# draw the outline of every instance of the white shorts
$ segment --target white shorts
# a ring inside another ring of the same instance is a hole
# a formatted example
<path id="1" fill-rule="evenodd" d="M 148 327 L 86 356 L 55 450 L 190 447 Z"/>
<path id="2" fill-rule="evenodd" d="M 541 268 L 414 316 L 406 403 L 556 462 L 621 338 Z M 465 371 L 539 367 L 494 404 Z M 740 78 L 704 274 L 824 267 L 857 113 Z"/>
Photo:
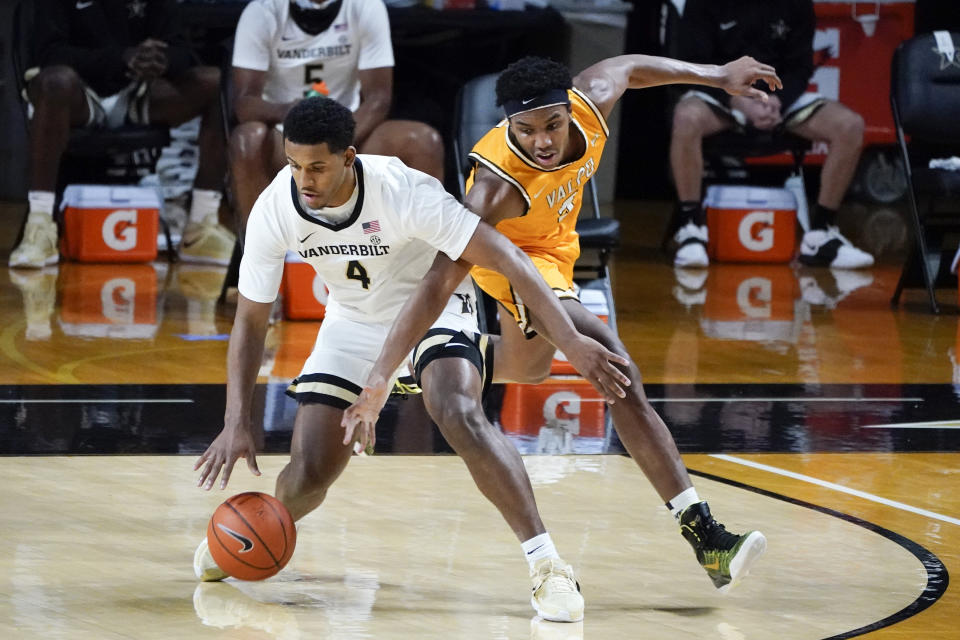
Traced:
<path id="1" fill-rule="evenodd" d="M 314 348 L 305 362 L 300 374 L 287 389 L 287 394 L 301 402 L 318 403 L 345 409 L 357 399 L 380 353 L 392 324 L 363 323 L 328 314 L 322 322 Z M 472 281 L 469 277 L 462 282 L 430 330 L 438 329 L 471 335 L 478 335 L 476 294 Z M 391 387 L 397 378 L 413 376 L 408 363 L 404 363 L 390 382 Z"/>
<path id="2" fill-rule="evenodd" d="M 794 128 L 809 119 L 818 109 L 827 103 L 828 99 L 819 93 L 807 92 L 800 95 L 792 104 L 782 108 L 783 127 L 787 129 Z M 717 100 L 714 96 L 700 90 L 689 90 L 681 96 L 680 101 L 689 97 L 696 97 L 705 103 L 718 115 L 735 123 L 735 129 L 743 131 L 747 124 L 747 118 L 740 110 L 733 109 Z"/>
<path id="3" fill-rule="evenodd" d="M 90 116 L 84 126 L 88 128 L 95 128 L 116 129 L 128 124 L 136 124 L 145 125 L 149 123 L 149 85 L 144 82 L 133 82 L 120 91 L 109 96 L 101 96 L 85 84 L 83 88 Z M 28 117 L 32 119 L 35 107 L 27 100 Z"/>

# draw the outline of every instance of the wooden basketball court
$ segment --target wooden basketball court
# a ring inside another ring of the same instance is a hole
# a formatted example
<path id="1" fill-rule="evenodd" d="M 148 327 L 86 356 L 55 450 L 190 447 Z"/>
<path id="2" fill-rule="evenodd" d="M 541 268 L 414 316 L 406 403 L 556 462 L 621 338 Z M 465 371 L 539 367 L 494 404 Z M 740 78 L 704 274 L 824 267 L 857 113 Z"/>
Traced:
<path id="1" fill-rule="evenodd" d="M 656 246 L 657 224 L 641 225 L 647 203 L 619 206 L 626 236 L 614 268 L 619 331 L 645 376 L 648 394 L 672 429 L 701 495 L 730 530 L 761 529 L 769 540 L 767 555 L 729 597 L 718 596 L 670 516 L 612 432 L 559 432 L 538 423 L 505 428 L 525 457 L 545 521 L 562 555 L 577 568 L 587 605 L 584 623 L 562 625 L 532 619 L 526 565 L 514 536 L 473 485 L 464 466 L 410 403 L 385 414 L 375 456 L 355 458 L 322 507 L 300 522 L 297 552 L 286 569 L 267 582 L 198 584 L 192 575 L 192 553 L 214 508 L 227 496 L 247 489 L 271 492 L 284 461 L 293 414 L 281 391 L 312 344 L 316 323 L 283 322 L 272 329 L 255 416 L 263 431 L 262 478 L 253 478 L 240 463 L 226 492 L 198 490 L 192 464 L 221 426 L 228 314 L 215 304 L 221 272 L 160 263 L 96 269 L 74 263 L 38 272 L 2 272 L 0 282 L 0 473 L 4 479 L 0 546 L 0 638 L 556 638 L 883 639 L 956 638 L 960 597 L 948 578 L 960 568 L 960 479 L 956 291 L 940 290 L 946 312 L 932 317 L 917 291 L 897 310 L 887 304 L 900 270 L 894 255 L 859 277 L 781 265 L 713 265 L 702 282 L 676 275 Z"/>

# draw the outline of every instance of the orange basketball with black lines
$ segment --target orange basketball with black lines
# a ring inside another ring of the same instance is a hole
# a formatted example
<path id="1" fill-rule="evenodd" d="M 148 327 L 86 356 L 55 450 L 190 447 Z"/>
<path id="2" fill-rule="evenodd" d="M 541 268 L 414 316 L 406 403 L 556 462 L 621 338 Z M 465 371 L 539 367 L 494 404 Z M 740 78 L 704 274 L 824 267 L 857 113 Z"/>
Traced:
<path id="1" fill-rule="evenodd" d="M 214 560 L 220 568 L 231 576 L 243 580 L 253 581 L 266 579 L 279 572 L 291 558 L 296 544 L 296 531 L 292 517 L 284 505 L 274 497 L 260 492 L 245 492 L 233 496 L 220 505 L 213 514 L 208 525 L 207 536 L 209 550 Z"/>

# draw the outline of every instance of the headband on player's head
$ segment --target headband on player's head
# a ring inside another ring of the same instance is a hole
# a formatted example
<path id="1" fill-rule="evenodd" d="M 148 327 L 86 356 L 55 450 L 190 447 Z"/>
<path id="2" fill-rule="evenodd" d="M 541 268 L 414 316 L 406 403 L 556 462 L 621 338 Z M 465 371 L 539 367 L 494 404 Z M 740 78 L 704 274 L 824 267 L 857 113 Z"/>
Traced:
<path id="1" fill-rule="evenodd" d="M 545 107 L 559 105 L 568 105 L 571 103 L 566 89 L 550 89 L 542 94 L 530 98 L 519 100 L 508 100 L 504 102 L 503 108 L 507 118 L 526 112 Z"/>

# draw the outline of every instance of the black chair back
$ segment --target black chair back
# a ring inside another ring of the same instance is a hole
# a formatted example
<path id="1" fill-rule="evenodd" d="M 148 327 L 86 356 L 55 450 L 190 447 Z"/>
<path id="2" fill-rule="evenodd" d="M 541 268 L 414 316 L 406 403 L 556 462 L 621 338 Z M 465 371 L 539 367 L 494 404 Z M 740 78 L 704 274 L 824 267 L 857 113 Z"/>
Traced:
<path id="1" fill-rule="evenodd" d="M 897 304 L 904 289 L 918 281 L 925 287 L 931 312 L 937 313 L 940 309 L 935 295 L 937 278 L 947 263 L 943 259 L 943 240 L 947 233 L 960 233 L 960 212 L 956 206 L 960 185 L 960 179 L 956 172 L 928 167 L 928 158 L 960 155 L 960 59 L 957 52 L 960 47 L 960 33 L 943 31 L 919 35 L 900 44 L 894 54 L 891 66 L 890 102 L 900 151 L 908 186 L 908 199 L 914 236 L 914 243 L 904 265 L 891 302 Z M 934 205 L 939 198 L 953 205 L 946 211 L 937 209 Z"/>
<path id="2" fill-rule="evenodd" d="M 922 34 L 900 44 L 895 52 L 891 70 L 891 99 L 895 115 L 906 134 L 916 139 L 942 144 L 960 143 L 960 60 L 956 51 L 948 61 L 948 54 L 940 53 L 934 34 Z M 960 47 L 960 32 L 948 33 L 955 47 Z"/>
<path id="3" fill-rule="evenodd" d="M 453 143 L 461 199 L 465 196 L 465 180 L 471 168 L 469 154 L 474 144 L 504 117 L 502 109 L 496 105 L 496 97 L 495 90 L 497 74 L 487 74 L 470 80 L 463 86 L 458 94 L 455 107 Z"/>

